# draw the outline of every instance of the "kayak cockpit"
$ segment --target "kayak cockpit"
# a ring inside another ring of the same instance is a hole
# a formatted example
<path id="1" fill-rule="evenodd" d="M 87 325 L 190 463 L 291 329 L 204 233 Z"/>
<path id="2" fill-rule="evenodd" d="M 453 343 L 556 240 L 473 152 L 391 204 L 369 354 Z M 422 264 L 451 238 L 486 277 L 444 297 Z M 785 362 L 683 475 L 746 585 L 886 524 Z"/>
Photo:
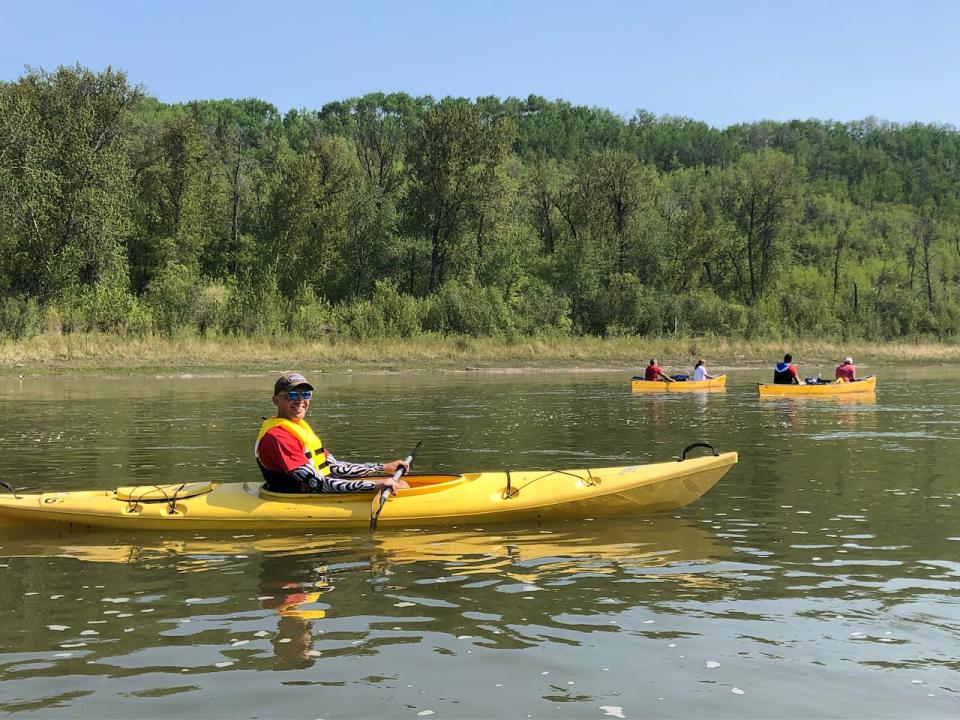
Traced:
<path id="1" fill-rule="evenodd" d="M 402 489 L 396 497 L 405 497 L 425 495 L 432 493 L 445 491 L 456 487 L 476 476 L 462 475 L 419 475 L 414 474 L 403 476 L 411 487 Z M 245 483 L 245 491 L 266 500 L 287 502 L 328 503 L 335 499 L 363 497 L 370 497 L 372 493 L 280 493 L 268 490 L 263 484 Z"/>

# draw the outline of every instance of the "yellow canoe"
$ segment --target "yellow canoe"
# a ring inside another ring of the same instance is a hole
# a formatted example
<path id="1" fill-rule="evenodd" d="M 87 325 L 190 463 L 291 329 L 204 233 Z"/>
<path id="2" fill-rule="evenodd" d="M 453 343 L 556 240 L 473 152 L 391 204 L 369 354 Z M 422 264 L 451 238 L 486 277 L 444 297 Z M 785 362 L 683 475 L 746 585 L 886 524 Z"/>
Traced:
<path id="1" fill-rule="evenodd" d="M 668 382 L 660 380 L 656 381 L 648 381 L 638 377 L 631 378 L 631 388 L 633 392 L 684 392 L 725 389 L 726 381 L 726 374 L 708 380 L 696 381 L 691 380 Z"/>
<path id="2" fill-rule="evenodd" d="M 803 384 L 795 385 L 764 383 L 758 383 L 758 392 L 761 397 L 771 396 L 800 395 L 842 395 L 858 393 L 868 393 L 875 392 L 877 380 L 877 376 L 870 376 L 853 382 L 832 382 L 820 384 Z"/>
<path id="3" fill-rule="evenodd" d="M 386 501 L 379 516 L 379 527 L 445 525 L 464 523 L 541 520 L 671 511 L 691 503 L 710 489 L 738 460 L 736 451 L 720 454 L 652 464 L 593 469 L 471 473 L 459 475 L 411 475 L 406 478 L 412 486 Z M 116 490 L 62 492 L 22 495 L 0 493 L 0 525 L 99 527 L 129 530 L 238 530 L 281 529 L 295 531 L 369 526 L 373 494 L 329 494 L 291 495 L 265 491 L 258 482 L 234 483 L 195 482 L 177 485 L 120 487 Z"/>

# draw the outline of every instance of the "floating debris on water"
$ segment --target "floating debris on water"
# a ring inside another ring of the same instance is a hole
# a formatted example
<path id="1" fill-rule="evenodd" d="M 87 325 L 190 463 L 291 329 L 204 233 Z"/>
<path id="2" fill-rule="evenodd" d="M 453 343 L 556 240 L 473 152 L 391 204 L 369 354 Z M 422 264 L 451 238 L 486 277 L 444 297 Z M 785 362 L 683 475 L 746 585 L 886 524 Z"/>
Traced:
<path id="1" fill-rule="evenodd" d="M 743 690 L 739 688 L 735 687 L 731 688 L 731 693 L 738 695 L 742 695 L 745 694 Z"/>
<path id="2" fill-rule="evenodd" d="M 709 669 L 713 669 L 719 667 L 720 667 L 720 663 L 715 661 L 707 661 L 705 666 Z"/>

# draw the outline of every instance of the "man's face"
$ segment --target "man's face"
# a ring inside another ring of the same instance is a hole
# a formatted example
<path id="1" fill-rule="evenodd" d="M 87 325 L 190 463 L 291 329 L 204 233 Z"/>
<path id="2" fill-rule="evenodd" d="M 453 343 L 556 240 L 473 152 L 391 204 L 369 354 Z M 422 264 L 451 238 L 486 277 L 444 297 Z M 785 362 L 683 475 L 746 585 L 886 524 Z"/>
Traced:
<path id="1" fill-rule="evenodd" d="M 312 396 L 312 391 L 299 387 L 284 391 L 273 396 L 273 402 L 278 408 L 278 417 L 290 420 L 300 420 L 304 418 L 310 405 L 310 396 Z"/>

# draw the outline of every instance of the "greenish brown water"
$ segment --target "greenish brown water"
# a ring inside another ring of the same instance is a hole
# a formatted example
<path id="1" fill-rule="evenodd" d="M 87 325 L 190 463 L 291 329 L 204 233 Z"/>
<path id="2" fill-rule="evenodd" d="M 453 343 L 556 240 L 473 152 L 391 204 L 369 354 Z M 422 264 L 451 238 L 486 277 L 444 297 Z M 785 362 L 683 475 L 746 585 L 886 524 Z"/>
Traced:
<path id="1" fill-rule="evenodd" d="M 362 461 L 400 456 L 422 438 L 419 470 L 446 471 L 600 466 L 666 459 L 698 438 L 740 452 L 740 463 L 699 503 L 665 516 L 576 521 L 539 526 L 486 526 L 328 535 L 73 535 L 57 537 L 4 533 L 0 540 L 0 712 L 31 717 L 292 717 L 583 718 L 952 717 L 960 715 L 960 560 L 960 472 L 960 371 L 873 367 L 881 379 L 876 397 L 758 400 L 753 385 L 768 372 L 731 371 L 727 392 L 668 396 L 631 395 L 625 374 L 311 376 L 327 403 L 314 401 L 309 419 L 338 457 Z M 84 489 L 200 478 L 233 481 L 255 477 L 251 447 L 260 416 L 269 413 L 273 374 L 244 378 L 4 379 L 0 382 L 0 479 L 25 489 Z"/>

